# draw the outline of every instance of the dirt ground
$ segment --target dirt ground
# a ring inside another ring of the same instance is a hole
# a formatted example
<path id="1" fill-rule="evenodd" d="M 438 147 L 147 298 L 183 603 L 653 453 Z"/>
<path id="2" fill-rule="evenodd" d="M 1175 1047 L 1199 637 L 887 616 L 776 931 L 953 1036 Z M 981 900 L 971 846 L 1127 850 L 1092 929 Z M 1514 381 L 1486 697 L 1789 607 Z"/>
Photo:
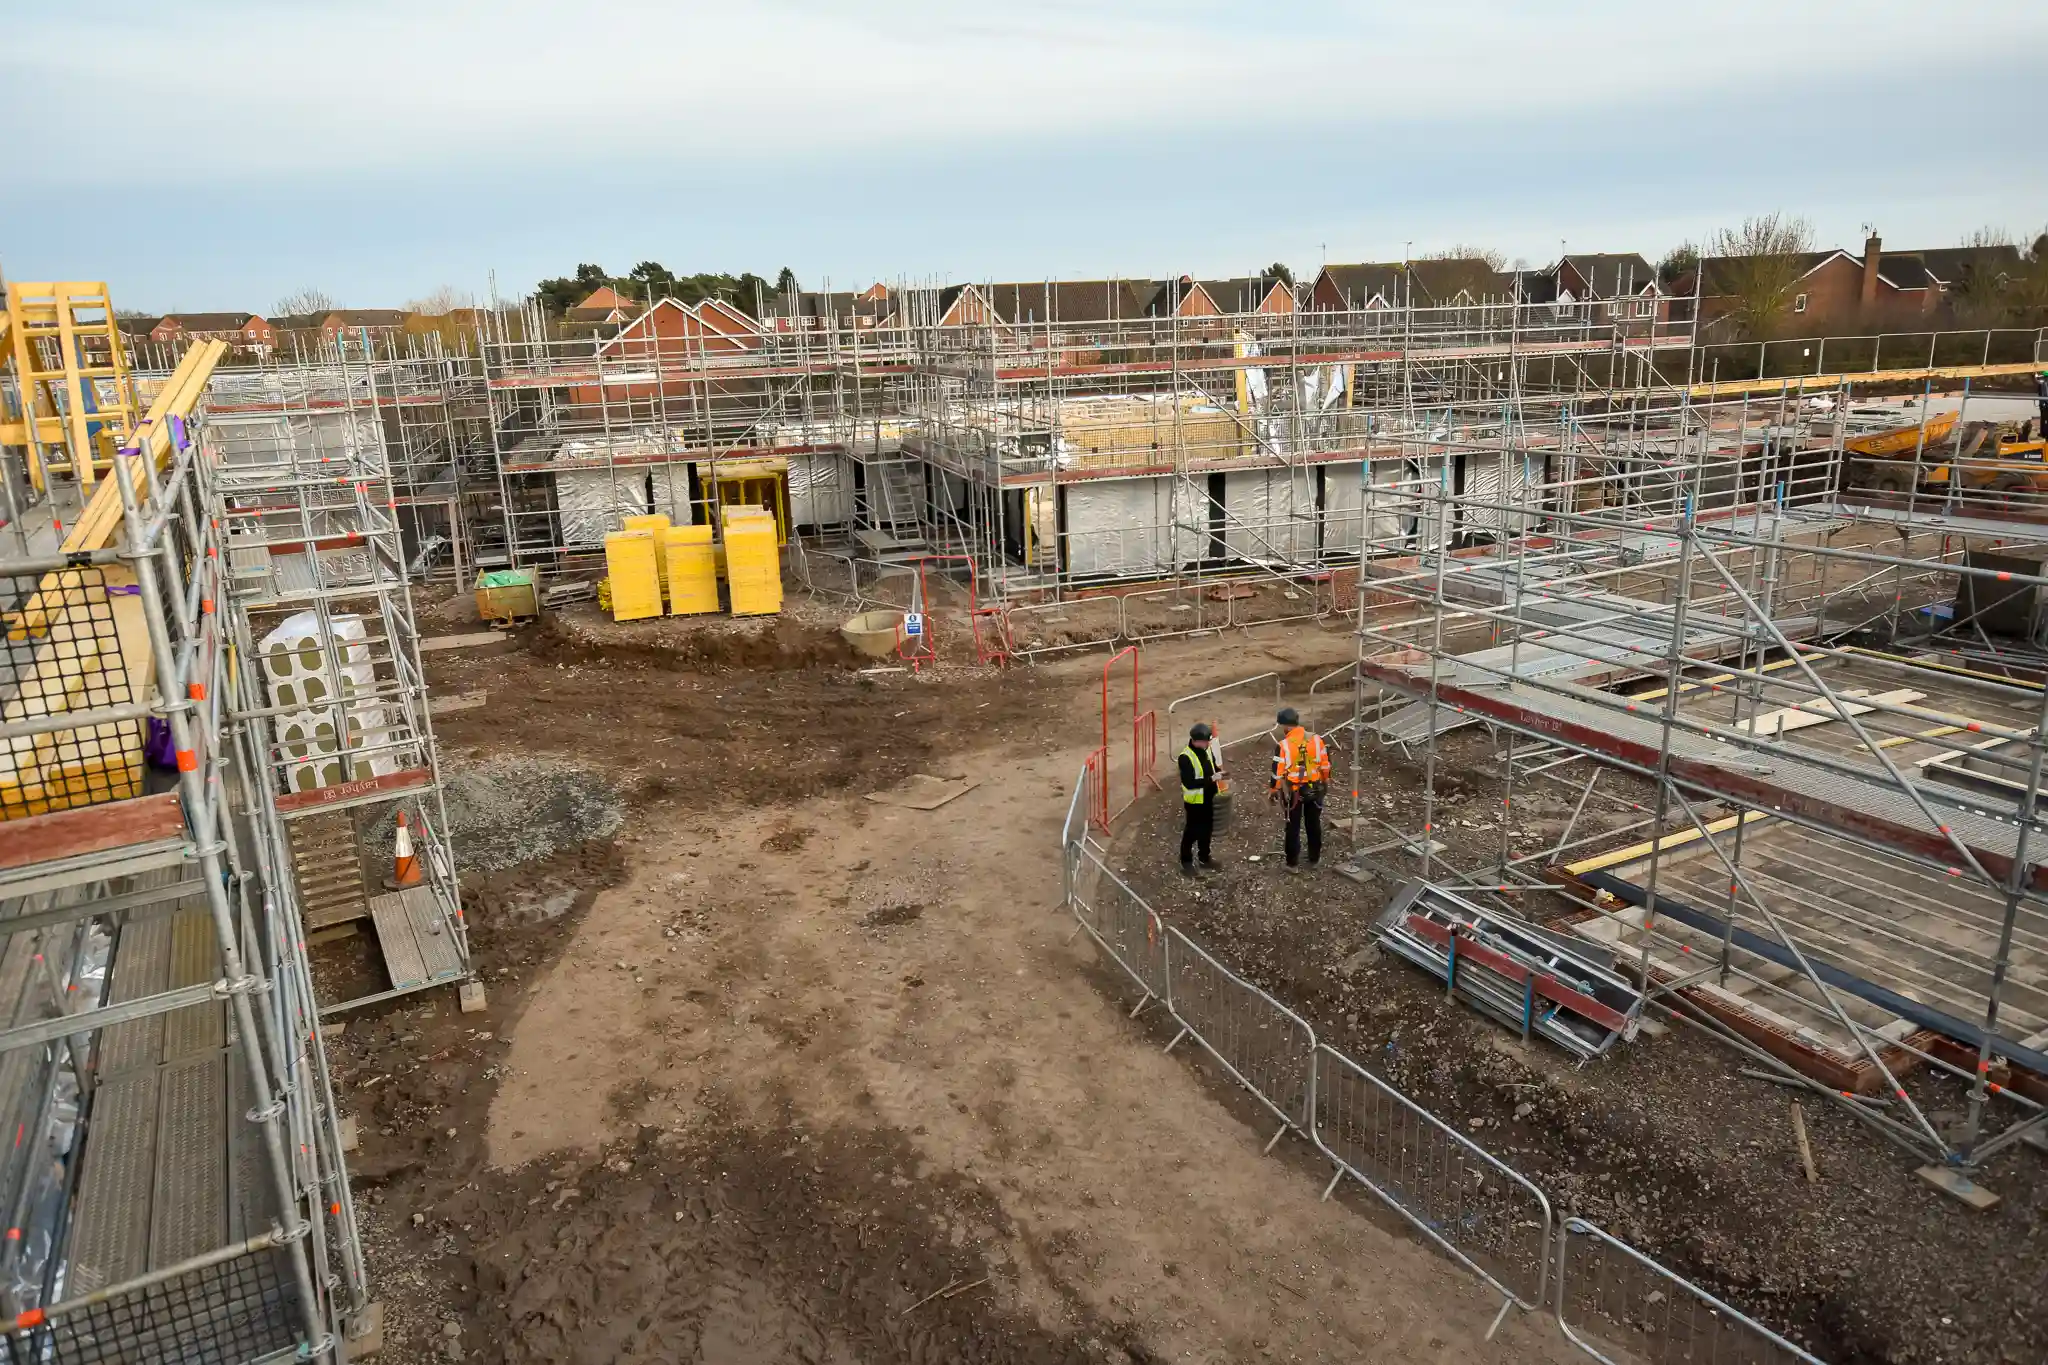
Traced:
<path id="1" fill-rule="evenodd" d="M 1210 951 L 1305 1016 L 1323 1040 L 1377 1071 L 1543 1187 L 1561 1211 L 1592 1220 L 1838 1365 L 1866 1362 L 2028 1362 L 2048 1360 L 2048 1307 L 2032 1289 L 2048 1282 L 2048 1160 L 2023 1147 L 1996 1158 L 1982 1178 L 2003 1200 L 1989 1215 L 1971 1211 L 1916 1179 L 1913 1162 L 1828 1104 L 1804 1105 L 1821 1182 L 1808 1186 L 1798 1161 L 1785 1090 L 1739 1075 L 1742 1057 L 1682 1027 L 1634 1042 L 1583 1068 L 1540 1041 L 1529 1046 L 1464 1007 L 1448 1007 L 1434 979 L 1373 947 L 1371 925 L 1415 862 L 1361 886 L 1329 869 L 1349 847 L 1348 834 L 1336 832 L 1315 877 L 1280 874 L 1280 818 L 1259 802 L 1217 848 L 1225 872 L 1215 882 L 1187 883 L 1164 855 L 1180 821 L 1171 802 L 1156 799 L 1128 820 L 1115 843 L 1134 889 Z M 1437 789 L 1463 792 L 1436 809 L 1437 835 L 1459 869 L 1490 864 L 1500 849 L 1501 790 L 1494 738 L 1476 727 L 1444 738 Z M 1408 831 L 1420 828 L 1420 768 L 1393 749 L 1367 749 L 1362 801 Z M 1574 801 L 1568 786 L 1522 787 L 1510 844 L 1516 856 L 1550 847 Z M 1962 1084 L 1921 1075 L 1908 1083 L 1927 1112 L 1962 1110 Z M 1332 815 L 1349 813 L 1348 744 L 1335 746 Z M 1599 815 L 1608 828 L 1632 816 L 1620 808 Z M 1615 793 L 1647 799 L 1647 789 L 1613 784 Z M 1532 905 L 1537 918 L 1567 905 Z"/>
<path id="2" fill-rule="evenodd" d="M 570 616 L 498 646 L 429 656 L 436 690 L 488 692 L 491 704 L 436 723 L 450 777 L 522 761 L 574 766 L 617 791 L 627 810 L 618 833 L 470 877 L 465 902 L 490 1009 L 465 1017 L 442 991 L 354 1015 L 332 1047 L 342 1107 L 360 1120 L 354 1187 L 391 1360 L 780 1362 L 1563 1361 L 1574 1358 L 1546 1322 L 1517 1316 L 1485 1342 L 1495 1303 L 1467 1276 L 1370 1211 L 1320 1198 L 1322 1169 L 1286 1147 L 1265 1156 L 1266 1124 L 1235 1091 L 1128 1019 L 1117 983 L 1061 910 L 1057 840 L 1081 757 L 1096 741 L 1103 655 L 999 673 L 962 662 L 957 632 L 935 672 L 864 673 L 829 634 L 794 622 L 703 635 L 650 632 L 644 649 L 603 649 L 611 625 Z M 1343 632 L 1267 628 L 1147 650 L 1145 682 L 1152 701 L 1271 668 L 1325 672 L 1352 650 Z M 899 810 L 865 798 L 918 772 L 979 780 L 938 811 Z"/>

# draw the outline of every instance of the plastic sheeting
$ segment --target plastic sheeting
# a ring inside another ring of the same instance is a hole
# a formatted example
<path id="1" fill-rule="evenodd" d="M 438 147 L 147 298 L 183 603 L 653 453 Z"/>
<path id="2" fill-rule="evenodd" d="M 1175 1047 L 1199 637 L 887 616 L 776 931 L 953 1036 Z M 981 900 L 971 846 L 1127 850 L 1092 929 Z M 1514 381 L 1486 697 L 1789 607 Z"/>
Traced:
<path id="1" fill-rule="evenodd" d="M 1519 506 L 1526 498 L 1528 485 L 1542 482 L 1541 460 L 1526 454 L 1475 454 L 1464 455 L 1463 492 L 1466 502 L 1459 512 L 1461 531 L 1496 534 L 1524 530 L 1532 519 L 1522 512 L 1507 510 L 1507 506 L 1474 506 L 1476 502 Z"/>
<path id="2" fill-rule="evenodd" d="M 1173 567 L 1174 543 L 1172 485 L 1180 481 L 1159 477 L 1108 480 L 1068 485 L 1065 489 L 1065 541 L 1068 573 L 1078 575 L 1138 573 Z"/>
<path id="3" fill-rule="evenodd" d="M 1314 471 L 1281 467 L 1257 470 L 1231 471 L 1225 475 L 1225 549 L 1231 556 L 1271 563 L 1313 559 L 1316 549 Z"/>
<path id="4" fill-rule="evenodd" d="M 606 534 L 620 528 L 626 516 L 666 514 L 674 525 L 693 524 L 689 493 L 689 465 L 673 463 L 615 465 L 610 468 L 558 470 L 554 476 L 562 545 L 600 547 Z M 668 441 L 658 433 L 616 437 L 608 441 L 567 441 L 554 453 L 553 462 L 566 463 L 606 459 L 643 458 L 668 451 Z"/>
<path id="5" fill-rule="evenodd" d="M 787 462 L 789 512 L 792 523 L 797 526 L 830 527 L 850 523 L 855 512 L 850 461 L 840 452 L 809 452 L 789 455 Z"/>

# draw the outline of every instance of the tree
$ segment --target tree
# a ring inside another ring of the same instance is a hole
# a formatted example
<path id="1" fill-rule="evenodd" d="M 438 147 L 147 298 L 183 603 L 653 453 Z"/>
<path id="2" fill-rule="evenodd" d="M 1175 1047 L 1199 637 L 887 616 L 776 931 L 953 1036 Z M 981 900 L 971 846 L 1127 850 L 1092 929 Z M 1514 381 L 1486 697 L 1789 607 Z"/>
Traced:
<path id="1" fill-rule="evenodd" d="M 730 300 L 752 317 L 760 318 L 774 289 L 765 278 L 750 272 L 743 272 L 735 281 Z"/>
<path id="2" fill-rule="evenodd" d="M 793 294 L 800 292 L 800 286 L 792 268 L 786 265 L 779 271 L 774 288 L 776 294 L 781 295 Z"/>
<path id="3" fill-rule="evenodd" d="M 2023 255 L 2019 272 L 2006 283 L 2005 300 L 2011 319 L 2023 326 L 2048 325 L 2048 230 L 2035 238 Z"/>
<path id="4" fill-rule="evenodd" d="M 339 307 L 333 297 L 320 289 L 312 287 L 305 287 L 288 294 L 275 301 L 272 318 L 324 314 Z"/>
<path id="5" fill-rule="evenodd" d="M 1811 249 L 1812 227 L 1805 219 L 1774 213 L 1746 219 L 1739 228 L 1723 229 L 1713 238 L 1713 254 L 1718 257 L 1716 293 L 1727 300 L 1725 311 L 1744 340 L 1766 339 L 1777 330 L 1787 312 L 1804 266 L 1801 255 Z"/>
<path id="6" fill-rule="evenodd" d="M 473 307 L 473 297 L 451 285 L 443 285 L 424 296 L 407 302 L 405 308 L 408 313 L 426 316 L 441 316 L 462 308 Z"/>
<path id="7" fill-rule="evenodd" d="M 1987 225 L 1972 230 L 1964 235 L 1959 241 L 1958 246 L 1969 249 L 1979 249 L 2000 248 L 2016 245 L 2013 235 L 2004 228 Z"/>
<path id="8" fill-rule="evenodd" d="M 1503 253 L 1495 249 L 1469 244 L 1457 244 L 1446 248 L 1426 252 L 1415 258 L 1421 260 L 1451 260 L 1483 262 L 1489 270 L 1498 273 L 1506 267 L 1507 259 Z"/>
<path id="9" fill-rule="evenodd" d="M 536 294 L 546 312 L 559 316 L 580 305 L 583 299 L 598 288 L 612 282 L 603 267 L 593 263 L 584 263 L 577 266 L 573 275 L 541 280 L 536 287 Z"/>
<path id="10" fill-rule="evenodd" d="M 675 280 L 673 273 L 656 261 L 646 260 L 638 263 L 630 270 L 628 278 L 638 286 L 632 291 L 636 297 L 648 302 L 672 293 Z"/>
<path id="11" fill-rule="evenodd" d="M 1276 279 L 1291 288 L 1296 282 L 1292 271 L 1285 263 L 1277 261 L 1267 267 L 1265 273 L 1269 277 Z"/>
<path id="12" fill-rule="evenodd" d="M 1668 289 L 1689 276 L 1697 269 L 1701 256 L 1699 248 L 1688 239 L 1672 248 L 1658 263 L 1657 274 L 1659 282 Z"/>

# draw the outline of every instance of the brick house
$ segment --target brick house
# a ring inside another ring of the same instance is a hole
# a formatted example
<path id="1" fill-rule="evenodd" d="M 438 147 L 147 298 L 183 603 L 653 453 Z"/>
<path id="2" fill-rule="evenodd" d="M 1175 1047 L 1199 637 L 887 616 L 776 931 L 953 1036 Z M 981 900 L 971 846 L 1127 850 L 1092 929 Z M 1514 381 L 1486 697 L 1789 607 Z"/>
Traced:
<path id="1" fill-rule="evenodd" d="M 1338 312 L 1400 307 L 1412 301 L 1416 307 L 1453 307 L 1503 301 L 1514 297 L 1517 285 L 1513 273 L 1496 271 L 1484 258 L 1442 258 L 1404 262 L 1325 265 L 1309 291 L 1308 308 L 1314 311 Z"/>
<path id="2" fill-rule="evenodd" d="M 1802 253 L 1794 259 L 1798 276 L 1790 288 L 1777 331 L 1787 335 L 1836 335 L 1919 329 L 1955 322 L 1957 309 L 1973 293 L 1993 288 L 2024 267 L 2019 251 L 2013 246 L 1944 248 L 1887 253 L 1876 234 L 1867 237 L 1861 257 L 1839 249 Z M 1736 282 L 1740 270 L 1734 258 L 1710 257 L 1701 260 L 1697 274 L 1676 281 L 1671 288 L 1673 315 L 1688 318 L 1696 288 L 1703 334 L 1730 330 L 1729 316 L 1737 311 Z"/>
<path id="3" fill-rule="evenodd" d="M 725 361 L 744 365 L 746 354 L 761 346 L 766 335 L 761 323 L 736 307 L 715 298 L 688 305 L 665 297 L 618 330 L 617 334 L 600 343 L 597 354 L 607 362 L 622 358 L 695 365 Z M 647 383 L 619 383 L 576 385 L 570 388 L 570 401 L 590 405 L 630 398 L 682 397 L 683 384 L 671 395 L 659 380 Z"/>
<path id="4" fill-rule="evenodd" d="M 1671 307 L 1653 266 L 1638 253 L 1604 254 L 1567 254 L 1543 270 L 1517 273 L 1520 296 L 1527 302 L 1548 305 L 1557 317 L 1577 316 L 1617 321 L 1667 321 Z"/>
<path id="5" fill-rule="evenodd" d="M 1202 290 L 1221 312 L 1228 314 L 1290 315 L 1297 311 L 1295 292 L 1289 284 L 1274 275 L 1199 281 Z"/>
<path id="6" fill-rule="evenodd" d="M 147 334 L 149 340 L 161 344 L 207 340 L 222 340 L 238 351 L 266 352 L 277 344 L 277 329 L 274 324 L 255 314 L 243 312 L 175 313 L 158 318 Z"/>
<path id="7" fill-rule="evenodd" d="M 354 340 L 365 334 L 374 339 L 392 336 L 403 330 L 407 315 L 403 309 L 343 309 L 331 311 L 321 316 L 318 327 L 322 340 L 333 341 L 339 338 Z"/>

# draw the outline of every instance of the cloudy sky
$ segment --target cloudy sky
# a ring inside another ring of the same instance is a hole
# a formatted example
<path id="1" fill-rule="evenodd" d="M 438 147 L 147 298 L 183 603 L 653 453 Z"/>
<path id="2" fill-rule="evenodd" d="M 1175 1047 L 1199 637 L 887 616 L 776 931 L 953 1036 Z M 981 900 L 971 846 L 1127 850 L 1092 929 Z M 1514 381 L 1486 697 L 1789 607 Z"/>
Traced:
<path id="1" fill-rule="evenodd" d="M 1755 213 L 1782 210 L 1809 218 L 1821 243 L 1855 247 L 1869 223 L 1894 247 L 1945 245 L 1986 224 L 2029 238 L 2048 224 L 2040 65 L 2048 38 L 2044 0 L 1653 0 L 1301 0 L 1288 4 L 1211 0 L 337 0 L 104 0 L 89 6 L 0 0 L 0 123 L 33 149 L 0 168 L 0 269 L 22 278 L 107 278 L 123 307 L 265 309 L 291 288 L 315 285 L 352 306 L 396 305 L 443 285 L 513 294 L 589 260 L 620 272 L 649 257 L 677 271 L 795 269 L 803 283 L 1243 273 L 1280 258 L 1300 270 L 1474 241 L 1539 264 L 1569 249 L 1661 251 Z"/>

